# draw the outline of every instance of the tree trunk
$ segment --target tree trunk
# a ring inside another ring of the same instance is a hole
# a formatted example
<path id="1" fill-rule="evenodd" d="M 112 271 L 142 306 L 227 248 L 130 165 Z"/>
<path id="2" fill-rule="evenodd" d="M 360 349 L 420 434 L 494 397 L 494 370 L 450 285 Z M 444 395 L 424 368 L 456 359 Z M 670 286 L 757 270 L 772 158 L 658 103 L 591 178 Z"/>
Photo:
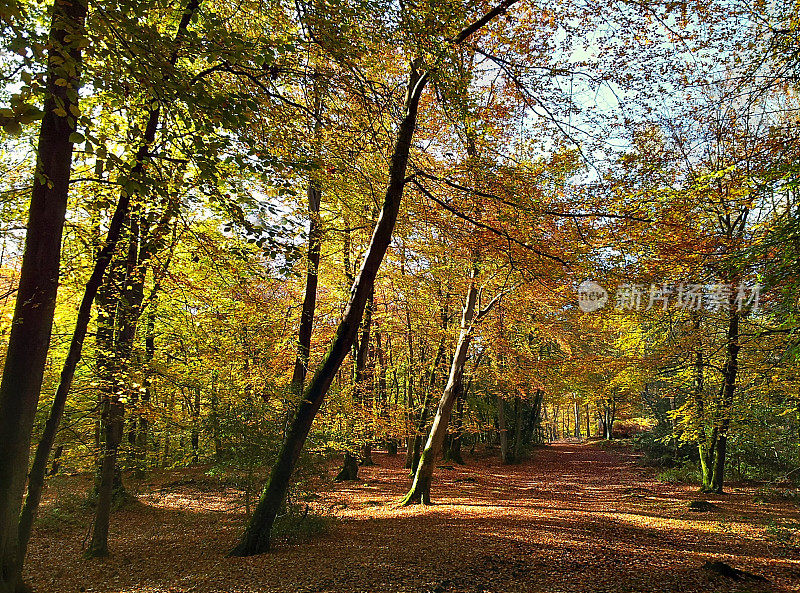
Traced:
<path id="1" fill-rule="evenodd" d="M 446 348 L 446 332 L 448 328 L 449 319 L 448 302 L 450 296 L 449 293 L 445 299 L 445 304 L 441 311 L 442 325 L 443 332 L 439 342 L 434 360 L 429 369 L 427 377 L 428 379 L 422 404 L 416 432 L 414 438 L 413 449 L 411 457 L 411 475 L 413 476 L 416 472 L 421 454 L 424 436 L 424 432 L 427 426 L 427 420 L 431 396 L 436 383 L 437 370 L 444 357 Z"/>
<path id="2" fill-rule="evenodd" d="M 523 412 L 523 403 L 521 397 L 515 397 L 515 418 L 514 439 L 513 462 L 518 463 L 523 455 L 521 455 L 522 449 L 522 434 Z"/>
<path id="3" fill-rule="evenodd" d="M 346 452 L 344 456 L 343 467 L 339 474 L 335 477 L 335 481 L 358 481 L 358 461 L 352 453 Z"/>
<path id="4" fill-rule="evenodd" d="M 218 461 L 222 460 L 223 456 L 219 422 L 219 411 L 218 380 L 216 369 L 212 374 L 210 408 L 212 432 L 213 432 L 214 452 L 215 459 Z"/>
<path id="5" fill-rule="evenodd" d="M 589 405 L 588 402 L 585 406 L 585 410 L 584 412 L 586 424 L 586 437 L 588 440 L 591 436 L 590 431 L 590 420 Z"/>
<path id="6" fill-rule="evenodd" d="M 81 1 L 55 0 L 50 28 L 45 101 L 37 148 L 37 158 L 19 283 L 0 387 L 0 520 L 0 593 L 13 593 L 22 586 L 18 536 L 18 522 L 29 462 L 31 432 L 39 398 L 51 333 L 59 276 L 62 235 L 66 212 L 76 118 L 72 112 L 77 106 L 80 83 L 81 54 L 78 44 L 82 41 L 87 6 Z M 56 84 L 62 78 L 66 85 Z"/>
<path id="7" fill-rule="evenodd" d="M 104 275 L 118 242 L 128 209 L 129 198 L 125 195 L 120 198 L 110 224 L 105 244 L 96 259 L 92 273 L 86 285 L 79 309 L 67 356 L 63 364 L 57 389 L 42 436 L 37 446 L 29 477 L 27 493 L 24 507 L 19 520 L 19 564 L 23 565 L 32 528 L 40 502 L 48 458 L 53 445 L 78 363 L 80 359 L 91 315 L 91 309 Z"/>
<path id="8" fill-rule="evenodd" d="M 402 500 L 400 504 L 407 505 L 417 503 L 430 504 L 430 491 L 434 465 L 439 454 L 447 431 L 447 427 L 454 402 L 461 387 L 464 366 L 472 337 L 478 291 L 475 279 L 477 272 L 473 269 L 461 319 L 461 329 L 452 362 L 447 384 L 440 400 L 426 444 L 421 456 L 410 491 Z"/>
<path id="9" fill-rule="evenodd" d="M 444 455 L 445 460 L 454 462 L 460 465 L 465 465 L 462 454 L 463 419 L 464 409 L 464 400 L 467 389 L 461 388 L 456 397 L 456 416 L 455 429 L 452 434 Z"/>
<path id="10" fill-rule="evenodd" d="M 257 506 L 240 541 L 230 553 L 231 556 L 248 556 L 269 551 L 271 529 L 278 512 L 285 499 L 291 476 L 313 422 L 333 379 L 355 340 L 367 300 L 374 288 L 375 278 L 390 242 L 397 217 L 404 187 L 409 154 L 414 133 L 420 96 L 428 79 L 428 73 L 418 73 L 416 61 L 412 66 L 407 89 L 404 117 L 400 124 L 390 167 L 389 182 L 382 210 L 359 274 L 353 286 L 349 303 L 329 349 L 304 393 L 296 414 Z"/>
<path id="11" fill-rule="evenodd" d="M 310 347 L 315 313 L 321 244 L 320 204 L 321 200 L 321 190 L 310 180 L 308 187 L 309 235 L 308 258 L 305 290 L 298 335 L 298 349 L 292 378 L 291 387 L 295 394 L 301 394 L 307 372 L 310 353 Z"/>
<path id="12" fill-rule="evenodd" d="M 413 337 L 408 301 L 406 304 L 406 325 L 408 348 L 408 366 L 406 374 L 407 419 L 406 430 L 411 431 L 414 427 L 414 416 L 413 412 L 414 404 L 414 399 L 413 386 L 415 378 L 412 369 L 415 363 Z M 404 467 L 410 470 L 413 466 L 413 455 L 414 443 L 416 436 L 415 434 L 409 434 L 406 439 L 406 453 Z M 403 264 L 403 273 L 405 273 L 405 267 Z M 798 423 L 800 423 L 800 416 L 798 416 Z"/>
<path id="13" fill-rule="evenodd" d="M 740 316 L 733 296 L 731 296 L 726 348 L 726 359 L 723 374 L 724 381 L 721 389 L 722 403 L 722 417 L 718 433 L 718 437 L 714 451 L 712 480 L 710 486 L 711 491 L 721 494 L 723 492 L 728 432 L 730 428 L 731 415 L 738 371 L 738 354 L 740 349 L 739 338 L 739 328 Z"/>
<path id="14" fill-rule="evenodd" d="M 699 336 L 700 322 L 699 316 L 694 314 L 694 329 L 696 333 L 694 340 L 697 345 L 695 349 L 693 359 L 694 365 L 694 376 L 692 390 L 692 398 L 694 409 L 694 421 L 700 461 L 701 475 L 701 491 L 709 491 L 711 487 L 712 475 L 712 461 L 709 457 L 709 443 L 706 425 L 706 409 L 704 399 L 704 358 Z"/>
<path id="15" fill-rule="evenodd" d="M 201 404 L 201 390 L 199 386 L 194 386 L 195 395 L 191 411 L 192 415 L 191 445 L 192 447 L 192 457 L 193 463 L 199 463 L 199 448 L 200 426 Z"/>
<path id="16" fill-rule="evenodd" d="M 580 409 L 579 404 L 576 399 L 574 403 L 574 421 L 575 419 L 574 428 L 574 438 L 582 438 L 581 430 L 580 415 Z"/>
<path id="17" fill-rule="evenodd" d="M 107 412 L 101 419 L 109 423 L 105 430 L 106 440 L 102 460 L 98 498 L 89 551 L 90 556 L 104 556 L 108 554 L 107 536 L 114 485 L 115 468 L 123 427 L 115 424 L 124 422 L 124 404 L 120 396 L 126 389 L 127 371 L 144 296 L 144 282 L 145 264 L 152 255 L 159 237 L 158 232 L 163 234 L 171 213 L 169 209 L 150 239 L 144 240 L 139 215 L 132 212 L 129 217 L 129 244 L 125 267 L 125 280 L 118 298 L 116 315 L 114 319 L 112 376 L 109 381 L 112 391 L 107 394 Z M 160 118 L 161 108 L 156 102 L 149 110 L 144 135 L 135 155 L 136 161 L 129 174 L 133 180 L 145 175 L 145 165 L 149 161 L 151 146 L 155 140 Z M 192 18 L 199 8 L 200 0 L 189 0 L 179 22 L 168 63 L 175 66 L 178 56 L 178 50 Z"/>
<path id="18" fill-rule="evenodd" d="M 110 513 L 113 499 L 114 479 L 118 450 L 122 439 L 124 420 L 124 406 L 116 396 L 108 399 L 104 410 L 105 444 L 100 472 L 100 485 L 98 490 L 97 505 L 92 530 L 92 537 L 88 552 L 91 557 L 102 557 L 108 555 L 108 546 L 107 542 L 109 526 Z"/>
<path id="19" fill-rule="evenodd" d="M 508 434 L 505 409 L 505 401 L 502 396 L 497 396 L 498 429 L 500 448 L 500 454 L 502 463 L 507 464 L 511 463 L 509 452 L 508 439 Z"/>
<path id="20" fill-rule="evenodd" d="M 144 387 L 144 391 L 142 395 L 142 403 L 145 413 L 140 416 L 134 449 L 135 469 L 137 476 L 141 479 L 145 477 L 147 465 L 147 454 L 149 431 L 149 410 L 153 395 L 153 371 L 152 366 L 155 353 L 155 324 L 157 312 L 158 296 L 158 285 L 153 290 L 153 295 L 150 302 L 145 335 Z"/>

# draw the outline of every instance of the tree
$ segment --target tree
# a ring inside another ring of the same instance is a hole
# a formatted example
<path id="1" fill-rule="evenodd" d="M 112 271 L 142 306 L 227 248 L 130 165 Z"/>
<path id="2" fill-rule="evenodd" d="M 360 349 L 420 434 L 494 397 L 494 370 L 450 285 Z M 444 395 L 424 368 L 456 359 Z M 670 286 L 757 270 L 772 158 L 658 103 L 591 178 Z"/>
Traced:
<path id="1" fill-rule="evenodd" d="M 234 556 L 248 556 L 268 551 L 270 531 L 285 497 L 291 475 L 314 419 L 341 363 L 354 342 L 367 301 L 374 290 L 375 278 L 388 248 L 397 217 L 406 180 L 406 172 L 421 96 L 430 75 L 430 71 L 420 72 L 423 62 L 418 57 L 412 61 L 406 89 L 403 118 L 399 125 L 389 170 L 389 180 L 382 209 L 359 273 L 352 288 L 350 299 L 335 337 L 309 385 L 305 388 L 304 395 L 257 507 L 240 541 L 230 554 Z M 454 39 L 454 44 L 458 45 L 517 0 L 506 0 L 459 33 Z"/>
<path id="2" fill-rule="evenodd" d="M 0 387 L 0 485 L 0 592 L 15 593 L 22 586 L 17 523 L 25 485 L 32 427 L 40 392 L 49 343 L 57 293 L 61 251 L 61 240 L 66 210 L 72 158 L 78 113 L 78 93 L 81 82 L 81 49 L 85 47 L 84 24 L 88 7 L 81 1 L 56 0 L 53 6 L 50 27 L 46 94 L 37 150 L 37 160 L 26 235 L 26 241 L 12 326 Z"/>

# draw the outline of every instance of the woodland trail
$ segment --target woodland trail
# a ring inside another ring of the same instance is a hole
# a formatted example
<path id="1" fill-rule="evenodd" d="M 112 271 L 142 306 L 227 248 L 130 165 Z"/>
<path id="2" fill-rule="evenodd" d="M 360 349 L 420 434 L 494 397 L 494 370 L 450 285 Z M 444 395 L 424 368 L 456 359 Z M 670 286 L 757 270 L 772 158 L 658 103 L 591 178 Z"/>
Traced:
<path id="1" fill-rule="evenodd" d="M 693 488 L 657 482 L 652 469 L 640 467 L 628 450 L 589 444 L 562 443 L 540 448 L 521 464 L 503 467 L 495 457 L 467 460 L 468 465 L 440 467 L 436 470 L 432 507 L 395 508 L 394 504 L 410 484 L 402 456 L 374 455 L 378 466 L 361 468 L 362 482 L 330 485 L 313 504 L 340 518 L 328 534 L 294 546 L 277 542 L 273 552 L 259 557 L 228 559 L 223 554 L 234 544 L 243 520 L 242 513 L 227 510 L 240 502 L 237 493 L 213 488 L 198 478 L 181 479 L 159 487 L 153 479 L 140 485 L 140 503 L 113 515 L 110 558 L 98 561 L 80 557 L 84 523 L 37 529 L 27 576 L 38 592 L 289 592 L 393 593 L 614 592 L 800 591 L 800 552 L 770 537 L 769 521 L 800 522 L 797 506 L 786 503 L 755 504 L 753 486 L 733 487 L 730 494 L 706 498 L 720 508 L 707 514 L 689 511 L 688 502 L 700 497 Z M 719 561 L 768 579 L 768 583 L 732 579 L 702 568 L 706 561 Z M 57 497 L 69 497 L 68 488 L 51 488 L 49 505 L 58 505 Z"/>

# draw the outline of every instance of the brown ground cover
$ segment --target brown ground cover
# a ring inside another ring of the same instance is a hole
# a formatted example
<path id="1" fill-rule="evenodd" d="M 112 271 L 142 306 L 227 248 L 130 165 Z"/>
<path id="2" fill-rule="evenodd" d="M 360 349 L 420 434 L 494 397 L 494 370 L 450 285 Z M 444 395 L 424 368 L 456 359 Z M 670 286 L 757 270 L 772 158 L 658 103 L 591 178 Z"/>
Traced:
<path id="1" fill-rule="evenodd" d="M 104 592 L 299 592 L 386 593 L 469 592 L 608 592 L 800 591 L 800 550 L 774 536 L 781 521 L 800 523 L 798 505 L 785 502 L 754 503 L 754 486 L 733 487 L 729 494 L 706 498 L 718 507 L 710 512 L 692 512 L 688 502 L 701 497 L 692 488 L 656 482 L 653 469 L 640 467 L 628 450 L 565 442 L 540 449 L 520 465 L 502 466 L 496 458 L 468 459 L 467 467 L 437 468 L 433 507 L 396 508 L 395 503 L 410 485 L 401 455 L 374 454 L 378 466 L 361 468 L 361 483 L 328 484 L 312 505 L 338 517 L 328 534 L 297 545 L 277 542 L 271 554 L 242 559 L 224 558 L 242 528 L 241 492 L 215 487 L 196 470 L 158 475 L 132 486 L 139 491 L 139 502 L 113 514 L 110 541 L 112 556 L 104 560 L 83 559 L 81 549 L 89 513 L 61 521 L 54 509 L 87 488 L 88 477 L 61 478 L 48 490 L 43 522 L 35 533 L 26 577 L 39 593 Z M 749 579 L 736 580 L 703 568 L 707 561 L 719 561 L 769 580 L 765 583 Z"/>

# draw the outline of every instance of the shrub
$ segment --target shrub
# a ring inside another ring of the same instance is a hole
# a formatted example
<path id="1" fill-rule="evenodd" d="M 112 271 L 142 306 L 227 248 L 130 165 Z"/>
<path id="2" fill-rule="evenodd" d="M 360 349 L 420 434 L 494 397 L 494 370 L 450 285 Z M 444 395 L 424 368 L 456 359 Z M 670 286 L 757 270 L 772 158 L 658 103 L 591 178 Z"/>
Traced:
<path id="1" fill-rule="evenodd" d="M 57 531 L 81 523 L 81 515 L 86 512 L 89 503 L 84 499 L 76 495 L 68 495 L 61 497 L 49 504 L 41 505 L 36 516 L 36 526 L 43 529 Z"/>
<path id="2" fill-rule="evenodd" d="M 287 508 L 287 512 L 275 518 L 271 534 L 272 538 L 279 539 L 291 544 L 304 542 L 314 537 L 324 535 L 328 532 L 335 521 L 335 517 L 317 514 L 311 511 L 308 505 L 293 505 Z"/>
<path id="3" fill-rule="evenodd" d="M 699 484 L 701 481 L 700 471 L 697 465 L 691 462 L 686 462 L 682 464 L 665 470 L 657 474 L 657 479 L 663 482 L 674 484 Z"/>

